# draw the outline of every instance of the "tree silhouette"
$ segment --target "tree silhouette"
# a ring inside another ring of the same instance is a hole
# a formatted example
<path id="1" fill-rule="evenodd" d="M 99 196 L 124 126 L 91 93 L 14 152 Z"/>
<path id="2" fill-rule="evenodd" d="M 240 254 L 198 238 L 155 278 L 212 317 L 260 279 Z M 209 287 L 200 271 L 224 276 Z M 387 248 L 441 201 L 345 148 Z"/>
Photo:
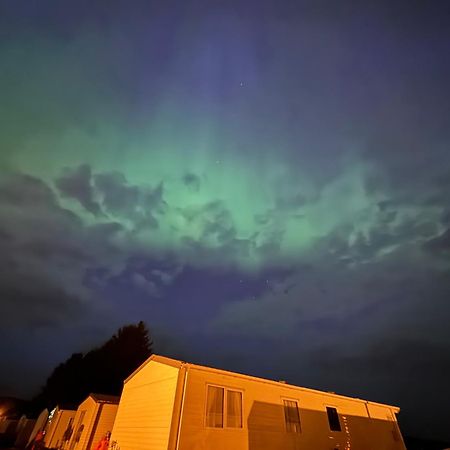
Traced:
<path id="1" fill-rule="evenodd" d="M 123 381 L 152 354 L 152 348 L 153 344 L 147 327 L 142 321 L 137 324 L 127 325 L 121 328 L 106 342 L 100 347 L 92 350 L 85 354 L 79 353 L 72 354 L 67 360 L 56 367 L 47 380 L 40 393 L 33 400 L 31 409 L 36 411 L 44 407 L 52 408 L 57 405 L 68 407 L 75 407 L 80 403 L 92 392 L 113 395 L 120 395 L 122 389 Z"/>

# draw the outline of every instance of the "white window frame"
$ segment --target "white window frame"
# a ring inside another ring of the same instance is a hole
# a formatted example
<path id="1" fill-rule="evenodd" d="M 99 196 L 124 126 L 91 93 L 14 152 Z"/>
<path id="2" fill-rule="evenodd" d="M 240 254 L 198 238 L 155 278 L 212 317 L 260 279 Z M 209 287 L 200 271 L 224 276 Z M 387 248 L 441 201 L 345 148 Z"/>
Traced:
<path id="1" fill-rule="evenodd" d="M 290 434 L 301 434 L 302 432 L 302 419 L 301 419 L 299 403 L 298 399 L 286 397 L 281 397 L 282 404 L 283 410 L 283 417 L 285 429 L 286 432 Z M 299 424 L 300 430 L 298 431 L 294 431 L 288 430 L 288 425 L 286 419 L 285 409 L 285 405 L 284 401 L 288 401 L 296 403 L 299 420 Z"/>
<path id="2" fill-rule="evenodd" d="M 244 430 L 244 390 L 238 388 L 210 383 L 207 383 L 205 389 L 204 416 L 204 427 L 210 430 Z M 223 427 L 212 427 L 207 425 L 207 419 L 208 391 L 208 387 L 214 387 L 219 388 L 224 390 L 223 409 Z M 229 427 L 227 423 L 227 412 L 228 408 L 227 401 L 227 391 L 232 391 L 241 393 L 241 421 L 242 419 L 241 427 Z"/>

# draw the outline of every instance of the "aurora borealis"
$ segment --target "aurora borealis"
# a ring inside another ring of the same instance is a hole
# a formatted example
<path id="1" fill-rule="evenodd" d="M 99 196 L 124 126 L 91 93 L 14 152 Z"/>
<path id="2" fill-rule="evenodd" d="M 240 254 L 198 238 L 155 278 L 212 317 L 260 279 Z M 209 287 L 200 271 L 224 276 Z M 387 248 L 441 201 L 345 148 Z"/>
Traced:
<path id="1" fill-rule="evenodd" d="M 450 303 L 450 58 L 450 6 L 444 2 L 378 2 L 377 7 L 351 1 L 231 2 L 221 6 L 213 2 L 89 1 L 65 2 L 4 0 L 0 5 L 0 299 L 0 347 L 3 363 L 11 368 L 0 375 L 0 394 L 32 396 L 54 366 L 76 351 L 90 350 L 126 322 L 144 320 L 150 325 L 158 352 L 197 362 L 401 406 L 400 422 L 406 432 L 449 439 L 446 402 L 450 401 Z"/>

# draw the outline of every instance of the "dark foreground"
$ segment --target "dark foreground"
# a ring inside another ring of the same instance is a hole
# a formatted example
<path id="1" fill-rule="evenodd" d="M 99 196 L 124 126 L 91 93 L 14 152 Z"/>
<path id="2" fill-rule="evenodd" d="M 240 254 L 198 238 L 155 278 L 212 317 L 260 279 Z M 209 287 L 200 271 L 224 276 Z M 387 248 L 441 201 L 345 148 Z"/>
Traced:
<path id="1" fill-rule="evenodd" d="M 439 450 L 450 449 L 450 443 L 442 442 L 443 441 L 428 440 L 417 438 L 405 437 L 405 443 L 408 450 Z M 7 439 L 0 435 L 0 449 L 9 450 L 26 450 L 22 448 L 13 447 L 11 442 Z M 48 450 L 43 448 L 42 450 Z"/>

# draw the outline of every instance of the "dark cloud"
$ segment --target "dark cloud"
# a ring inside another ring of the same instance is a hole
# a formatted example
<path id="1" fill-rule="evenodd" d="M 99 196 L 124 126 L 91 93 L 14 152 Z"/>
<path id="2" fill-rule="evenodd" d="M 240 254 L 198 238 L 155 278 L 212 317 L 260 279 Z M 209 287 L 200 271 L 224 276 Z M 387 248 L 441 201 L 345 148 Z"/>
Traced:
<path id="1" fill-rule="evenodd" d="M 86 227 L 87 233 L 92 235 L 97 238 L 106 237 L 110 237 L 124 231 L 124 227 L 120 223 L 116 222 L 107 222 L 105 223 L 101 223 L 93 225 Z"/>
<path id="2" fill-rule="evenodd" d="M 236 230 L 233 221 L 233 216 L 222 201 L 213 201 L 203 205 L 184 208 L 180 212 L 187 221 L 199 229 L 203 240 L 208 241 L 212 241 L 217 244 L 223 246 L 232 241 L 236 236 Z"/>
<path id="3" fill-rule="evenodd" d="M 24 243 L 31 242 L 36 245 L 36 240 L 40 237 L 51 240 L 53 236 L 64 236 L 69 243 L 71 235 L 81 228 L 81 220 L 71 211 L 59 205 L 55 194 L 47 184 L 38 178 L 21 174 L 12 174 L 4 177 L 0 183 L 0 210 L 4 232 L 12 234 L 18 243 Z"/>
<path id="4" fill-rule="evenodd" d="M 330 320 L 336 324 L 341 322 L 359 324 L 367 322 L 366 326 L 374 326 L 377 316 L 382 323 L 386 318 L 382 317 L 383 310 L 386 314 L 393 309 L 402 309 L 408 320 L 404 319 L 401 324 L 391 324 L 412 334 L 419 333 L 419 329 L 431 331 L 433 319 L 436 324 L 438 320 L 431 309 L 423 312 L 428 299 L 432 297 L 435 306 L 439 305 L 446 312 L 445 299 L 450 291 L 450 284 L 447 271 L 432 257 L 427 257 L 415 246 L 400 247 L 386 255 L 373 257 L 375 250 L 366 250 L 366 244 L 356 243 L 358 250 L 352 253 L 351 247 L 339 252 L 328 252 L 329 245 L 314 250 L 314 257 L 305 258 L 311 262 L 303 268 L 294 269 L 284 281 L 269 285 L 269 289 L 257 299 L 244 299 L 225 305 L 214 326 L 222 330 L 231 330 L 235 333 L 275 337 L 280 333 L 286 336 L 291 335 L 296 329 L 313 330 L 318 323 Z M 315 337 L 316 343 L 330 334 L 326 332 L 322 338 Z M 444 320 L 445 314 L 441 312 L 439 322 Z M 416 325 L 413 324 L 412 318 L 416 319 Z M 323 250 L 322 256 L 317 255 Z"/>
<path id="5" fill-rule="evenodd" d="M 80 224 L 74 215 L 58 206 L 55 195 L 47 185 L 37 178 L 17 174 L 6 177 L 0 185 L 0 228 L 3 235 L 13 237 L 1 241 L 0 261 L 1 275 L 0 285 L 2 300 L 2 312 L 3 326 L 53 326 L 67 320 L 76 320 L 82 313 L 84 309 L 82 302 L 76 293 L 66 290 L 63 283 L 56 281 L 57 274 L 65 270 L 56 269 L 52 275 L 52 268 L 90 262 L 90 255 L 78 243 L 71 240 L 75 231 L 80 229 Z"/>
<path id="6" fill-rule="evenodd" d="M 84 288 L 82 283 L 86 270 L 108 263 L 112 265 L 119 259 L 121 254 L 114 242 L 115 237 L 123 231 L 123 226 L 114 222 L 106 222 L 88 226 L 73 212 L 61 206 L 55 193 L 45 182 L 35 177 L 17 173 L 4 176 L 0 183 L 0 235 L 5 238 L 0 240 L 0 263 L 4 277 L 0 283 L 5 301 L 1 304 L 5 309 L 2 317 L 13 317 L 15 326 L 27 326 L 33 323 L 51 326 L 61 325 L 67 319 L 73 323 L 81 319 L 92 307 L 92 298 L 89 291 Z"/>
<path id="7" fill-rule="evenodd" d="M 17 207 L 23 206 L 28 207 L 37 204 L 41 206 L 45 206 L 54 210 L 56 206 L 56 199 L 53 192 L 49 186 L 37 178 L 30 175 L 11 173 L 3 175 L 0 186 L 0 200 L 3 205 L 9 205 Z"/>
<path id="8" fill-rule="evenodd" d="M 144 252 L 134 254 L 130 251 L 117 266 L 98 266 L 94 268 L 90 268 L 85 272 L 84 282 L 93 292 L 100 293 L 107 295 L 112 291 L 128 293 L 126 298 L 133 298 L 143 302 L 149 303 L 149 301 L 162 298 L 170 287 L 176 280 L 183 270 L 183 266 L 178 264 L 174 259 L 169 257 L 163 258 L 156 258 Z M 124 300 L 119 299 L 120 303 Z"/>
<path id="9" fill-rule="evenodd" d="M 450 226 L 450 209 L 447 209 L 442 212 L 442 217 L 441 219 L 444 226 Z"/>
<path id="10" fill-rule="evenodd" d="M 112 214 L 125 215 L 133 214 L 138 203 L 140 194 L 138 186 L 131 186 L 128 184 L 124 174 L 117 172 L 112 173 L 95 174 L 95 185 L 102 196 L 102 202 L 106 210 Z"/>
<path id="11" fill-rule="evenodd" d="M 64 174 L 54 182 L 63 196 L 77 200 L 85 209 L 95 215 L 99 215 L 101 212 L 100 206 L 95 199 L 94 188 L 92 182 L 92 175 L 90 166 L 86 164 L 83 164 L 74 169 L 66 169 Z"/>
<path id="12" fill-rule="evenodd" d="M 284 230 L 276 230 L 262 234 L 258 234 L 254 237 L 258 240 L 258 244 L 256 246 L 255 251 L 264 258 L 270 259 L 279 256 L 283 237 L 284 235 Z"/>
<path id="13" fill-rule="evenodd" d="M 94 175 L 94 180 L 95 186 L 105 211 L 113 216 L 125 218 L 131 220 L 137 228 L 158 228 L 158 222 L 155 216 L 163 211 L 165 207 L 165 202 L 163 196 L 163 185 L 161 183 L 154 188 L 131 185 L 127 182 L 126 177 L 121 172 L 112 172 L 108 173 L 98 173 Z"/>
<path id="14" fill-rule="evenodd" d="M 450 256 L 450 229 L 446 229 L 443 233 L 432 239 L 431 239 L 425 243 L 425 248 L 432 252 L 437 254 Z"/>
<path id="15" fill-rule="evenodd" d="M 87 349 L 108 335 L 98 336 L 89 341 L 89 334 L 80 335 L 79 329 L 92 327 L 105 333 L 112 333 L 114 326 L 123 325 L 123 316 L 119 320 L 110 312 L 111 304 L 104 301 L 108 285 L 115 286 L 114 281 L 121 276 L 126 281 L 124 286 L 157 298 L 178 272 L 165 269 L 156 263 L 146 272 L 143 266 L 126 272 L 122 268 L 127 266 L 128 252 L 117 245 L 116 241 L 129 233 L 120 223 L 103 221 L 92 225 L 85 224 L 81 217 L 61 205 L 56 194 L 48 184 L 37 177 L 16 173 L 3 176 L 0 182 L 0 297 L 0 327 L 2 331 L 2 346 L 9 342 L 11 335 L 24 336 L 12 344 L 17 351 L 8 355 L 9 364 L 22 368 L 27 360 L 29 365 L 40 364 L 38 372 L 44 378 L 51 369 L 51 365 L 60 362 L 50 357 L 35 362 L 32 355 L 42 346 L 48 346 L 50 356 L 57 346 L 50 339 L 51 333 L 66 333 L 64 339 L 67 347 L 59 349 L 61 361 L 72 351 Z M 20 377 L 23 387 L 27 392 L 43 380 L 39 378 L 27 381 Z M 7 386 L 15 384 L 9 371 L 2 374 L 1 384 Z M 150 197 L 163 195 L 157 188 L 148 192 Z M 22 362 L 15 361 L 15 355 L 21 355 Z M 151 270 L 161 270 L 153 275 Z M 96 316 L 100 322 L 93 324 Z M 70 174 L 79 174 L 76 170 Z"/>
<path id="16" fill-rule="evenodd" d="M 196 192 L 200 190 L 201 185 L 201 181 L 200 177 L 192 173 L 186 173 L 183 177 L 183 183 L 188 187 L 194 191 Z"/>
<path id="17" fill-rule="evenodd" d="M 77 296 L 65 291 L 63 287 L 58 286 L 51 280 L 46 280 L 39 274 L 33 274 L 22 271 L 20 266 L 13 267 L 2 264 L 2 275 L 0 279 L 0 293 L 2 300 L 0 309 L 1 325 L 2 329 L 21 327 L 32 329 L 44 327 L 51 328 L 62 326 L 66 322 L 77 322 L 87 311 L 83 303 Z M 7 262 L 2 258 L 3 262 Z"/>
<path id="18" fill-rule="evenodd" d="M 149 296 L 154 298 L 156 297 L 160 297 L 161 295 L 157 286 L 155 282 L 144 275 L 140 273 L 134 273 L 131 278 L 132 285 L 138 289 L 142 291 Z"/>
<path id="19" fill-rule="evenodd" d="M 296 209 L 304 205 L 307 201 L 306 197 L 300 193 L 295 193 L 289 195 L 279 196 L 276 200 L 276 208 L 280 210 L 287 209 Z"/>
<path id="20" fill-rule="evenodd" d="M 54 181 L 58 190 L 63 197 L 76 200 L 85 209 L 96 216 L 105 214 L 117 218 L 131 221 L 136 229 L 158 228 L 157 214 L 164 211 L 165 203 L 163 196 L 163 183 L 158 184 L 155 188 L 143 186 L 130 185 L 122 172 L 103 172 L 93 173 L 92 168 L 86 163 L 74 168 L 66 168 L 63 174 Z"/>

